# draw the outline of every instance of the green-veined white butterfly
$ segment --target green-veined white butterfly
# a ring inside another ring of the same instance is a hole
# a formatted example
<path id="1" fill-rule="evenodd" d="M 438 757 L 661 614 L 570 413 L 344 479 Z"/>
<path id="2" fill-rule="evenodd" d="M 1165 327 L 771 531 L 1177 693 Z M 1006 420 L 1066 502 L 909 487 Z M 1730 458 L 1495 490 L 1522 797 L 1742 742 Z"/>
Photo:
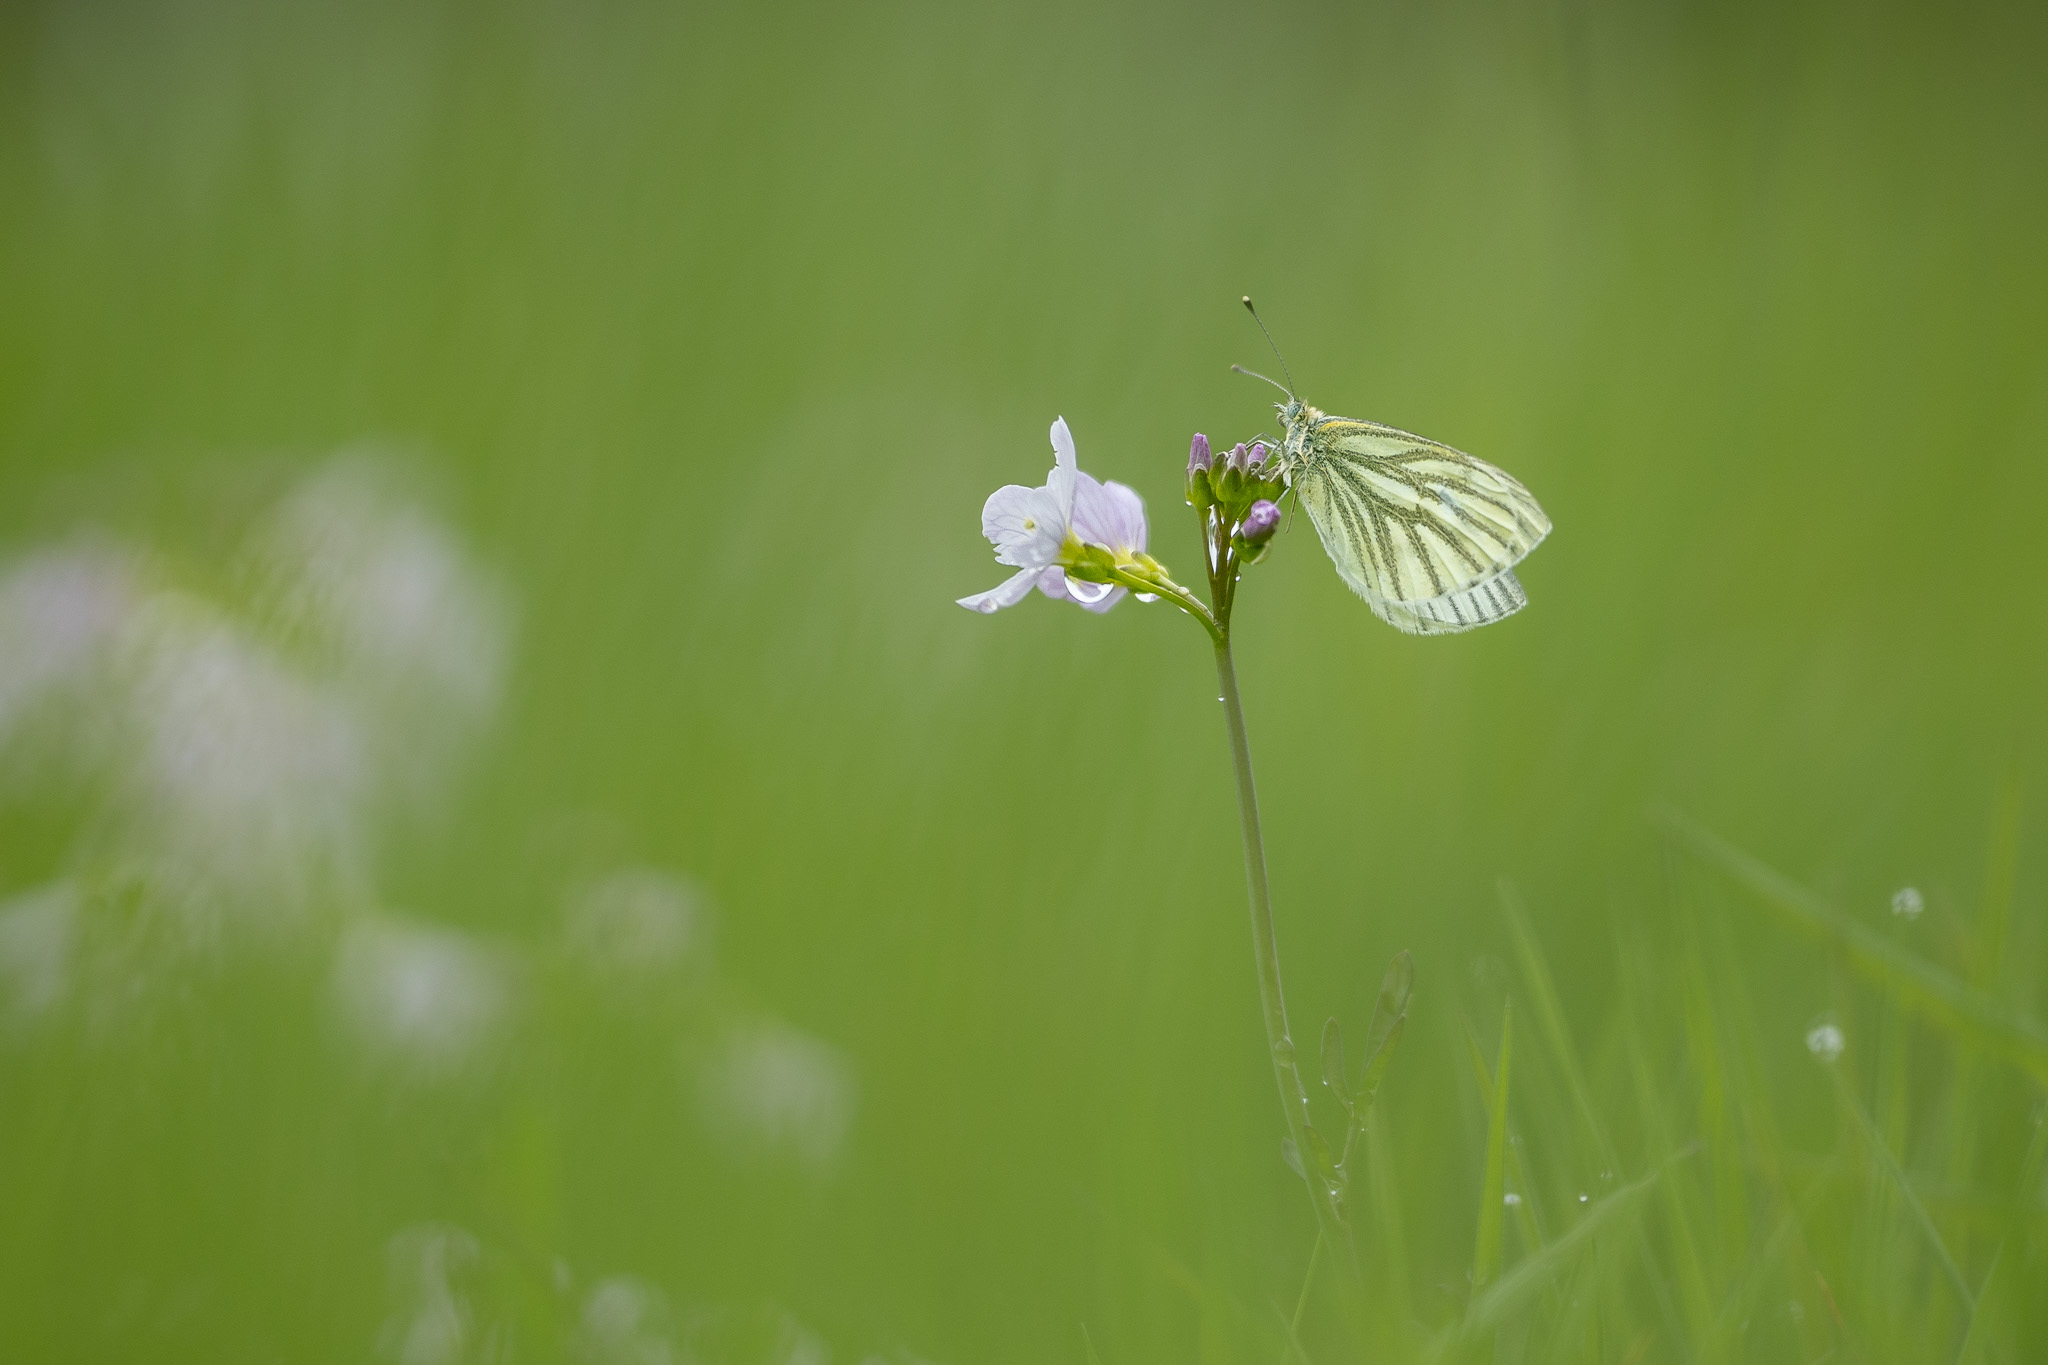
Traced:
<path id="1" fill-rule="evenodd" d="M 1440 443 L 1380 423 L 1328 415 L 1298 398 L 1290 385 L 1274 384 L 1288 394 L 1286 403 L 1276 404 L 1284 429 L 1277 472 L 1306 510 L 1340 576 L 1381 619 L 1407 633 L 1422 635 L 1464 631 L 1505 618 L 1528 603 L 1512 567 L 1538 545 L 1552 528 L 1547 515 L 1521 483 L 1493 465 Z"/>

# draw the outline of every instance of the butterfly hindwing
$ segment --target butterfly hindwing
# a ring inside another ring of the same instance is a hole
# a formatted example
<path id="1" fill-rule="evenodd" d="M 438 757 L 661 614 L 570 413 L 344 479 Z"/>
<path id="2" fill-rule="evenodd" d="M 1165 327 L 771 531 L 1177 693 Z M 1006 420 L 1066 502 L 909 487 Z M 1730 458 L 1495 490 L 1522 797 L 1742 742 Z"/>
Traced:
<path id="1" fill-rule="evenodd" d="M 1474 588 L 1416 603 L 1397 603 L 1372 596 L 1365 599 L 1376 616 L 1404 632 L 1419 635 L 1446 634 L 1469 630 L 1505 618 L 1528 604 L 1526 594 L 1512 569 L 1501 573 Z"/>
<path id="2" fill-rule="evenodd" d="M 1391 427 L 1351 419 L 1318 417 L 1308 431 L 1303 460 L 1293 474 L 1293 483 L 1341 577 L 1385 620 L 1414 634 L 1465 630 L 1511 614 L 1527 601 L 1508 570 L 1540 543 L 1551 523 L 1527 490 L 1503 471 L 1463 452 Z M 1480 591 L 1505 576 L 1493 592 Z"/>

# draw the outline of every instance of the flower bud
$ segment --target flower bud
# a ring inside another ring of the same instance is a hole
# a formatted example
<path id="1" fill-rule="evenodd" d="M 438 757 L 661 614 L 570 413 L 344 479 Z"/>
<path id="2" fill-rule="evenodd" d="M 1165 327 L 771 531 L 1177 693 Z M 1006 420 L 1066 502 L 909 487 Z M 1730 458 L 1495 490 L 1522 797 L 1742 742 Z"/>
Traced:
<path id="1" fill-rule="evenodd" d="M 1205 512 L 1215 501 L 1210 472 L 1214 462 L 1209 442 L 1204 434 L 1196 433 L 1191 442 L 1186 485 L 1186 497 L 1189 504 L 1199 512 Z"/>
<path id="2" fill-rule="evenodd" d="M 1234 503 L 1242 494 L 1245 479 L 1244 472 L 1245 447 L 1241 442 L 1218 461 L 1216 469 L 1211 475 L 1216 501 L 1227 505 Z"/>
<path id="3" fill-rule="evenodd" d="M 1231 538 L 1231 545 L 1241 563 L 1247 567 L 1258 562 L 1268 549 L 1281 519 L 1280 510 L 1274 502 L 1263 498 L 1253 503 Z"/>
<path id="4" fill-rule="evenodd" d="M 1240 526 L 1239 534 L 1246 543 L 1252 545 L 1261 545 L 1272 538 L 1281 520 L 1281 511 L 1273 501 L 1262 499 L 1253 504 L 1246 514 Z"/>
<path id="5" fill-rule="evenodd" d="M 1262 465 L 1267 455 L 1267 448 L 1263 442 L 1254 442 L 1250 448 L 1247 457 L 1247 468 L 1255 469 Z"/>

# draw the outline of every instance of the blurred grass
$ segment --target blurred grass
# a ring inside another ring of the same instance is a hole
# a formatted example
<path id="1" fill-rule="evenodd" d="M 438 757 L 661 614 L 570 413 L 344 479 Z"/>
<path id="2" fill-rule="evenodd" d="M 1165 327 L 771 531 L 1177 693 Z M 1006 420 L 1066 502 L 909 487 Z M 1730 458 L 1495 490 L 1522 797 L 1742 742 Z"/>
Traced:
<path id="1" fill-rule="evenodd" d="M 898 1348 L 932 1360 L 1276 1358 L 1314 1233 L 1285 1167 L 1258 1030 L 1223 743 L 1198 634 L 1155 609 L 1095 620 L 1036 601 L 989 622 L 950 605 L 996 580 L 973 515 L 989 488 L 1043 471 L 1045 424 L 1063 412 L 1091 471 L 1141 489 L 1169 566 L 1196 553 L 1177 495 L 1186 435 L 1271 429 L 1238 293 L 1257 295 L 1311 401 L 1430 433 L 1502 463 L 1536 490 L 1560 529 L 1526 568 L 1532 608 L 1474 637 L 1413 642 L 1372 622 L 1298 527 L 1248 583 L 1237 630 L 1295 1017 L 1367 1018 L 1379 962 L 1415 951 L 1417 1003 L 1368 1135 L 1374 1197 L 1356 1213 L 1381 1353 L 1413 1351 L 1502 1305 L 1495 1359 L 1910 1360 L 2038 1354 L 2048 1316 L 2014 1292 L 1966 1325 L 1888 1173 L 1800 1041 L 1831 1010 L 1851 1042 L 1839 1066 L 1969 1282 L 2038 1283 L 2046 1254 L 2039 1185 L 2018 1185 L 2038 1088 L 1935 997 L 2038 1031 L 2043 961 L 2039 801 L 2048 629 L 2032 590 L 2048 402 L 2044 19 L 2034 7 L 1696 6 L 888 7 L 30 0 L 0 12 L 0 535 L 21 550 L 90 522 L 207 566 L 287 472 L 361 439 L 399 441 L 520 604 L 520 651 L 504 716 L 437 820 L 393 821 L 377 890 L 389 904 L 525 945 L 551 943 L 568 887 L 621 860 L 683 868 L 715 898 L 721 959 L 761 1003 L 848 1052 L 862 1091 L 850 1147 L 825 1179 L 734 1164 L 696 1130 L 667 1033 L 617 1024 L 566 987 L 535 1005 L 513 1062 L 460 1088 L 402 1099 L 353 1078 L 326 1028 L 320 952 L 216 968 L 143 1034 L 56 1027 L 0 1050 L 0 1340 L 36 1359 L 361 1359 L 377 1351 L 387 1238 L 424 1219 L 469 1229 L 523 1360 L 561 1354 L 573 1313 L 550 1269 L 639 1275 L 682 1305 L 784 1305 L 846 1359 Z M 1511 1120 L 1551 1246 L 1505 1243 L 1503 1279 L 1467 1313 L 1487 1127 L 1456 1020 L 1487 1033 L 1504 995 L 1524 1005 Z M 63 869 L 80 819 L 62 794 L 10 784 L 0 814 L 0 893 Z M 1659 834 L 1650 807 L 1686 811 L 1770 904 L 1828 907 L 1818 947 Z M 1313 1300 L 1303 1339 L 1316 1361 L 1345 1358 L 1340 1317 Z M 1919 924 L 1885 923 L 1891 891 L 1927 892 Z"/>

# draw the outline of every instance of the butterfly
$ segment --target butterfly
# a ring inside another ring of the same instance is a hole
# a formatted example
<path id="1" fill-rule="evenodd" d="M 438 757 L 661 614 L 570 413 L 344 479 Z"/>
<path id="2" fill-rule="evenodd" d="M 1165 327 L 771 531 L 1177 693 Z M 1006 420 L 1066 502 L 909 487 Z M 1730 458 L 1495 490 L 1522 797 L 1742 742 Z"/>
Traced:
<path id="1" fill-rule="evenodd" d="M 1338 573 L 1380 619 L 1409 634 L 1426 635 L 1465 631 L 1505 618 L 1528 604 L 1526 595 L 1512 568 L 1548 535 L 1552 523 L 1526 488 L 1498 467 L 1438 442 L 1381 423 L 1329 415 L 1300 401 L 1291 386 L 1266 379 L 1288 395 L 1276 406 L 1284 429 L 1277 472 L 1309 516 Z"/>

